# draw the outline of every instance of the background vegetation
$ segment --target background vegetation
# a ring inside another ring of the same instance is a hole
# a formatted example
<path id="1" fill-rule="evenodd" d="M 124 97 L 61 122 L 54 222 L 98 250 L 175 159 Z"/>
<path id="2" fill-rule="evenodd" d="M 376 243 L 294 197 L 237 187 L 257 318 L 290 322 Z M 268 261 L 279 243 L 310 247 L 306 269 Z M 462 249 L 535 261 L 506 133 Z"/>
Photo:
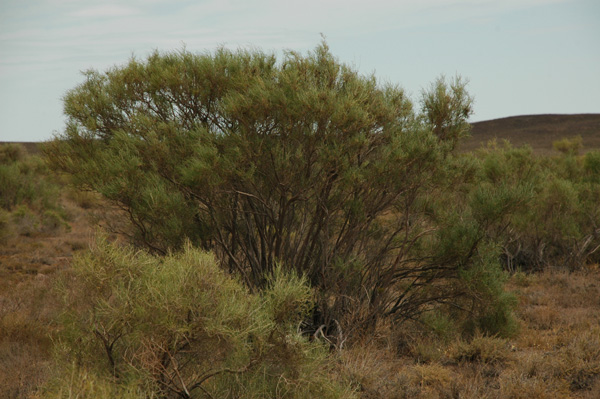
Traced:
<path id="1" fill-rule="evenodd" d="M 59 188 L 50 176 L 48 168 L 41 158 L 37 156 L 26 156 L 24 148 L 17 144 L 7 144 L 0 146 L 0 241 L 5 241 L 16 234 L 32 235 L 68 227 L 66 220 L 68 216 L 58 203 Z"/>

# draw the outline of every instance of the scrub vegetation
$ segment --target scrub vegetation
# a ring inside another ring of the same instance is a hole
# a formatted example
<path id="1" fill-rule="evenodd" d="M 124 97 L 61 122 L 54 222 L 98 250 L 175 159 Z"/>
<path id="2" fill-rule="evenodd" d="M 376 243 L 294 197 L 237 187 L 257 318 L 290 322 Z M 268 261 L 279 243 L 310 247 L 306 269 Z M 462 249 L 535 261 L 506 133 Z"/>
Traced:
<path id="1" fill-rule="evenodd" d="M 66 130 L 42 148 L 42 155 L 28 155 L 19 145 L 0 146 L 0 228 L 3 292 L 0 296 L 0 384 L 9 397 L 160 398 L 451 398 L 591 397 L 600 386 L 600 288 L 598 264 L 600 253 L 600 152 L 585 147 L 584 138 L 575 136 L 554 142 L 555 154 L 540 156 L 530 147 L 492 141 L 474 151 L 460 151 L 462 140 L 469 136 L 472 102 L 463 79 L 437 79 L 414 104 L 401 90 L 339 63 L 324 43 L 306 55 L 288 52 L 280 59 L 258 51 L 235 51 L 158 53 L 103 72 L 87 71 L 84 82 L 65 95 Z"/>

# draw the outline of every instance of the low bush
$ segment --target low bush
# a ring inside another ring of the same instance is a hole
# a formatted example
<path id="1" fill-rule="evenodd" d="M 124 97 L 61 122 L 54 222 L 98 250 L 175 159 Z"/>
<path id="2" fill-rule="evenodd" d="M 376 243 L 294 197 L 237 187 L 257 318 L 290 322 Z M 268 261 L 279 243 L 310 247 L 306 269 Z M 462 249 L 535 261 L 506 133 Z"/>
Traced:
<path id="1" fill-rule="evenodd" d="M 310 342 L 296 330 L 312 305 L 312 293 L 306 284 L 306 278 L 283 272 L 279 267 L 268 277 L 266 289 L 259 294 L 249 292 L 241 282 L 225 273 L 216 263 L 212 255 L 187 246 L 181 253 L 160 257 L 111 244 L 101 238 L 93 249 L 75 260 L 72 271 L 64 275 L 58 291 L 64 296 L 65 310 L 58 324 L 61 330 L 56 339 L 57 375 L 46 387 L 45 395 L 51 398 L 82 397 L 156 397 L 171 398 L 218 397 L 257 398 L 353 398 L 352 390 L 332 376 L 333 362 L 325 346 L 317 341 Z"/>
<path id="2" fill-rule="evenodd" d="M 6 144 L 0 145 L 0 164 L 4 165 L 5 164 L 11 164 L 22 160 L 25 156 L 25 149 L 19 144 L 10 143 Z"/>
<path id="3" fill-rule="evenodd" d="M 20 146 L 10 144 L 0 145 L 0 206 L 5 209 L 9 210 L 21 204 L 26 204 L 37 209 L 53 208 L 57 207 L 58 189 L 57 185 L 53 183 L 49 175 L 46 165 L 40 157 L 33 155 L 28 156 Z"/>
<path id="4" fill-rule="evenodd" d="M 472 218 L 485 227 L 487 239 L 497 244 L 501 251 L 500 256 L 507 270 L 513 272 L 538 270 L 552 266 L 561 266 L 572 270 L 599 259 L 600 239 L 600 212 L 597 204 L 600 199 L 600 181 L 598 177 L 600 155 L 593 151 L 582 157 L 576 156 L 581 140 L 562 140 L 559 147 L 565 149 L 559 157 L 536 157 L 529 147 L 514 148 L 508 142 L 500 146 L 494 143 L 474 155 L 465 155 L 466 159 L 472 157 L 475 171 L 473 180 L 462 179 L 461 189 L 471 193 L 471 201 L 474 211 Z M 509 211 L 505 206 L 513 206 Z"/>
<path id="5" fill-rule="evenodd" d="M 564 138 L 560 140 L 553 142 L 553 148 L 558 151 L 564 154 L 573 155 L 578 155 L 583 147 L 582 142 L 582 136 L 576 136 L 569 138 Z"/>
<path id="6" fill-rule="evenodd" d="M 40 157 L 33 155 L 28 155 L 21 145 L 13 144 L 5 144 L 0 146 L 0 241 L 17 234 L 28 236 L 39 233 L 51 233 L 70 228 L 67 222 L 67 215 L 59 202 L 60 190 L 59 186 Z"/>
<path id="7" fill-rule="evenodd" d="M 449 350 L 451 358 L 460 362 L 469 362 L 496 363 L 506 361 L 509 357 L 509 347 L 506 340 L 499 338 L 478 334 L 468 341 L 460 340 L 456 341 Z"/>

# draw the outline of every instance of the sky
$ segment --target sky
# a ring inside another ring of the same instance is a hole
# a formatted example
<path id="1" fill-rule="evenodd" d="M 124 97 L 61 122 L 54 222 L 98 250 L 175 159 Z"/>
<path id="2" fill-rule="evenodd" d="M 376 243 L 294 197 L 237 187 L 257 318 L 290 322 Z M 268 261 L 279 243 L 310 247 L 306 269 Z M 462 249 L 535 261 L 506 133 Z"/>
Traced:
<path id="1" fill-rule="evenodd" d="M 365 75 L 374 74 L 379 81 L 400 85 L 417 104 L 421 93 L 439 76 L 460 76 L 469 81 L 468 90 L 475 100 L 473 122 L 517 115 L 559 113 L 600 113 L 600 0 L 588 0 L 263 0 L 0 0 L 0 141 L 46 141 L 65 128 L 65 119 L 62 109 L 62 97 L 83 81 L 82 71 L 93 69 L 101 71 L 126 63 L 133 57 L 142 60 L 154 50 L 164 52 L 185 49 L 196 54 L 210 52 L 221 46 L 229 48 L 258 48 L 281 55 L 285 49 L 305 53 L 315 48 L 324 36 L 333 55 Z"/>

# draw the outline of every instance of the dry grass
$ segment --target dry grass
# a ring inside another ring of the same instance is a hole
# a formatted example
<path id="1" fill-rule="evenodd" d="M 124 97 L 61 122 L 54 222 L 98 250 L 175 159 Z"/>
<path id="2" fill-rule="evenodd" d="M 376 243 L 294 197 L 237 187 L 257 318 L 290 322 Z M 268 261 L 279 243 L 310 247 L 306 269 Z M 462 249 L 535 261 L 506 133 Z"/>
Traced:
<path id="1" fill-rule="evenodd" d="M 51 344 L 52 322 L 59 310 L 56 299 L 51 295 L 51 288 L 57 271 L 67 268 L 74 253 L 87 248 L 87 243 L 92 236 L 92 228 L 81 207 L 69 200 L 63 198 L 63 204 L 71 215 L 69 229 L 55 229 L 51 231 L 28 234 L 20 229 L 14 231 L 0 243 L 0 397 L 10 399 L 34 397 L 39 387 L 45 382 L 51 367 Z"/>
<path id="2" fill-rule="evenodd" d="M 520 300 L 518 315 L 521 323 L 520 333 L 514 339 L 503 339 L 477 334 L 469 339 L 458 337 L 448 342 L 424 333 L 418 334 L 415 326 L 404 326 L 405 332 L 395 333 L 403 338 L 399 340 L 381 340 L 377 343 L 358 345 L 342 353 L 342 372 L 349 376 L 361 390 L 363 398 L 528 398 L 597 398 L 600 391 L 600 271 L 592 267 L 576 274 L 550 270 L 542 273 L 527 275 L 519 272 L 510 279 L 506 287 L 516 292 Z M 380 335 L 390 337 L 387 330 Z"/>
<path id="3" fill-rule="evenodd" d="M 0 304 L 0 387 L 2 387 L 3 398 L 24 398 L 35 391 L 45 378 L 49 364 L 51 343 L 48 335 L 49 329 L 51 312 L 44 302 L 49 286 L 47 280 L 39 279 L 19 283 L 15 290 L 8 295 L 3 295 Z"/>
<path id="4" fill-rule="evenodd" d="M 382 326 L 378 335 L 343 350 L 340 355 L 340 374 L 352 382 L 363 398 L 595 398 L 600 388 L 600 270 L 596 267 L 589 267 L 581 272 L 571 273 L 550 270 L 535 274 L 516 273 L 508 282 L 507 288 L 515 292 L 519 299 L 518 315 L 521 325 L 519 334 L 510 340 L 476 334 L 473 338 L 440 338 L 414 325 L 406 325 L 393 329 L 389 326 Z M 70 232 L 64 231 L 57 235 L 19 236 L 8 240 L 0 249 L 0 384 L 4 398 L 33 398 L 38 387 L 44 383 L 51 361 L 49 333 L 53 330 L 51 320 L 58 310 L 49 293 L 56 272 L 68 267 L 73 252 L 86 249 L 93 230 L 87 216 L 88 212 L 72 201 L 68 201 L 69 212 L 73 215 Z"/>

